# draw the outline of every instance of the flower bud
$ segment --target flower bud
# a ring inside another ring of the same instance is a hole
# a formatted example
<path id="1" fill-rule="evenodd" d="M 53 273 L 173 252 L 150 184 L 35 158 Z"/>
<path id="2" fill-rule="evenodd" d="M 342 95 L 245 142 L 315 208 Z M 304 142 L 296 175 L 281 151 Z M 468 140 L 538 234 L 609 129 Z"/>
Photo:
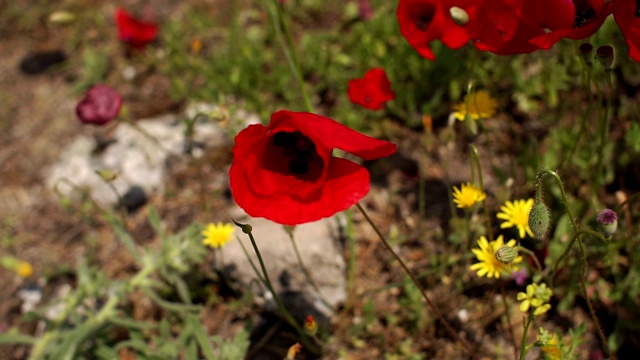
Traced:
<path id="1" fill-rule="evenodd" d="M 460 26 L 464 26 L 468 24 L 469 20 L 469 16 L 467 12 L 463 9 L 459 7 L 455 6 L 452 6 L 449 10 L 451 17 L 454 22 L 455 23 Z"/>
<path id="2" fill-rule="evenodd" d="M 614 60 L 614 51 L 612 46 L 608 45 L 604 45 L 599 47 L 596 51 L 596 57 L 600 62 L 603 67 L 607 70 L 610 70 L 613 64 Z"/>
<path id="3" fill-rule="evenodd" d="M 540 201 L 536 201 L 533 206 L 529 214 L 528 224 L 530 228 L 533 233 L 535 238 L 539 240 L 543 238 L 549 227 L 550 221 L 550 214 L 548 209 L 544 203 Z"/>
<path id="4" fill-rule="evenodd" d="M 613 210 L 609 209 L 604 209 L 597 215 L 598 229 L 605 237 L 609 238 L 616 231 L 617 227 L 617 214 Z"/>
<path id="5" fill-rule="evenodd" d="M 318 328 L 317 323 L 313 315 L 308 315 L 304 323 L 304 326 L 305 330 L 310 336 L 314 336 L 317 332 Z"/>
<path id="6" fill-rule="evenodd" d="M 593 51 L 593 47 L 594 46 L 589 43 L 584 43 L 580 45 L 579 50 L 580 53 L 584 60 L 586 64 L 591 65 L 591 60 Z"/>
<path id="7" fill-rule="evenodd" d="M 117 174 L 114 171 L 106 169 L 102 169 L 104 170 L 96 170 L 95 173 L 101 177 L 103 181 L 108 183 L 113 181 L 117 178 Z"/>
<path id="8" fill-rule="evenodd" d="M 237 226 L 241 228 L 242 232 L 246 234 L 250 234 L 252 231 L 252 226 L 248 224 L 243 224 L 239 223 L 232 219 L 232 222 Z"/>
<path id="9" fill-rule="evenodd" d="M 502 245 L 495 253 L 495 258 L 500 262 L 504 264 L 509 264 L 518 256 L 518 252 L 516 248 L 506 245 Z"/>

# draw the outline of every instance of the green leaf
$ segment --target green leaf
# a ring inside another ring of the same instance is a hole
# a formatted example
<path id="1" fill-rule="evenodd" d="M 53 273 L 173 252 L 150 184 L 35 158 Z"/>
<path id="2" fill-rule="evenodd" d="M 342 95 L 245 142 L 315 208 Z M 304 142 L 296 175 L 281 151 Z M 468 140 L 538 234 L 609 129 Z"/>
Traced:
<path id="1" fill-rule="evenodd" d="M 213 350 L 212 343 L 206 331 L 202 325 L 199 321 L 197 315 L 190 315 L 187 321 L 190 325 L 193 332 L 202 350 L 204 355 L 207 359 L 212 360 L 216 359 L 215 355 Z"/>
<path id="2" fill-rule="evenodd" d="M 152 207 L 150 207 L 148 211 L 148 216 L 150 224 L 155 231 L 159 236 L 160 238 L 164 238 L 165 234 L 161 226 L 161 221 L 158 213 L 156 209 Z"/>
<path id="3" fill-rule="evenodd" d="M 36 338 L 28 335 L 22 334 L 18 332 L 14 328 L 8 332 L 0 334 L 0 344 L 13 344 L 28 345 L 32 345 L 36 342 Z"/>

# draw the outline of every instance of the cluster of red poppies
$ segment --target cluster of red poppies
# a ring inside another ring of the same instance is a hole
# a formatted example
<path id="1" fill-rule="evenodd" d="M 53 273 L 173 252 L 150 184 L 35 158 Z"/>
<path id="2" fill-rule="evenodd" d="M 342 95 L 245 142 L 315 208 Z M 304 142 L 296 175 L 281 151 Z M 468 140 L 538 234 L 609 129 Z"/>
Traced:
<path id="1" fill-rule="evenodd" d="M 539 49 L 548 49 L 562 38 L 578 40 L 587 38 L 596 32 L 611 13 L 623 33 L 629 48 L 629 54 L 635 61 L 640 61 L 640 1 L 634 0 L 443 0 L 400 0 L 397 13 L 401 33 L 416 51 L 427 59 L 434 60 L 435 56 L 429 47 L 430 42 L 437 39 L 450 48 L 457 49 L 471 42 L 480 50 L 503 55 L 529 53 Z"/>

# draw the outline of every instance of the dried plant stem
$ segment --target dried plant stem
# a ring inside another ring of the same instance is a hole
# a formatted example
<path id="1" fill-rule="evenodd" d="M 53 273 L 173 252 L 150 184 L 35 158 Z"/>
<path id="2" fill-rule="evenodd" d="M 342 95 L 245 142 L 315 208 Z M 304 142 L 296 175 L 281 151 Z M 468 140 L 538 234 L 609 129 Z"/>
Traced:
<path id="1" fill-rule="evenodd" d="M 437 306 L 433 302 L 420 284 L 415 276 L 407 266 L 405 263 L 393 249 L 377 227 L 370 218 L 362 206 L 358 203 L 355 204 L 367 221 L 372 227 L 382 242 L 385 247 L 394 257 L 400 264 L 405 272 L 410 278 L 414 284 L 420 291 L 427 303 L 430 309 L 437 319 L 442 323 L 449 334 L 461 344 L 471 354 L 473 354 L 474 350 L 468 342 L 460 337 L 458 333 L 456 332 L 445 318 Z"/>

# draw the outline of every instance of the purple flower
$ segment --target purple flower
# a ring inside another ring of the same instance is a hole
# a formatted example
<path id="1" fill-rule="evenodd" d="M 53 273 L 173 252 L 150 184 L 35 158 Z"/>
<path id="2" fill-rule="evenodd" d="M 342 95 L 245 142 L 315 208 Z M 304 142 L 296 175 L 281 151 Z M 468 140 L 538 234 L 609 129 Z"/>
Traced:
<path id="1" fill-rule="evenodd" d="M 617 221 L 617 215 L 613 210 L 609 209 L 604 209 L 597 215 L 597 219 L 598 223 L 608 225 L 612 224 Z"/>
<path id="2" fill-rule="evenodd" d="M 527 269 L 524 267 L 519 270 L 517 270 L 513 271 L 511 275 L 514 279 L 517 285 L 522 286 L 524 285 L 526 280 L 528 276 Z"/>
<path id="3" fill-rule="evenodd" d="M 84 98 L 76 105 L 76 113 L 80 121 L 86 124 L 103 125 L 107 123 L 117 116 L 120 110 L 121 104 L 121 96 L 116 90 L 108 86 L 102 84 L 98 84 L 89 89 Z"/>
<path id="4" fill-rule="evenodd" d="M 609 209 L 604 209 L 597 215 L 598 229 L 605 237 L 609 238 L 616 231 L 617 227 L 617 214 L 613 210 Z"/>

